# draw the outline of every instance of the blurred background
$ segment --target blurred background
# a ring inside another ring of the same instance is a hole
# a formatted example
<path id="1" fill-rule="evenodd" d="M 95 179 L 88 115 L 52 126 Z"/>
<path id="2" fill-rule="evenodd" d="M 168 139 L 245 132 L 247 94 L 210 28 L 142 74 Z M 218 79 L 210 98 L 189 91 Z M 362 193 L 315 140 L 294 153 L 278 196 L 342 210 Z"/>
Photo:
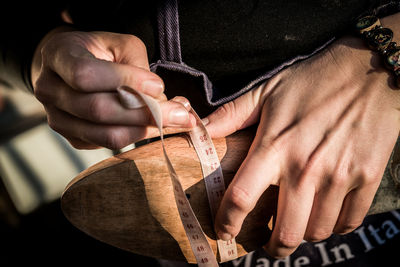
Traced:
<path id="1" fill-rule="evenodd" d="M 101 263 L 112 263 L 121 266 L 127 265 L 134 266 L 158 266 L 154 260 L 126 252 L 98 241 L 88 236 L 74 227 L 67 221 L 62 213 L 59 199 L 66 185 L 80 172 L 90 166 L 119 152 L 106 149 L 93 150 L 75 150 L 65 139 L 48 127 L 45 113 L 41 104 L 36 100 L 32 94 L 19 90 L 9 90 L 5 84 L 0 84 L 0 266 L 14 266 L 21 263 L 38 264 L 42 266 L 53 266 L 58 263 L 71 263 L 75 264 L 88 263 L 92 264 Z"/>

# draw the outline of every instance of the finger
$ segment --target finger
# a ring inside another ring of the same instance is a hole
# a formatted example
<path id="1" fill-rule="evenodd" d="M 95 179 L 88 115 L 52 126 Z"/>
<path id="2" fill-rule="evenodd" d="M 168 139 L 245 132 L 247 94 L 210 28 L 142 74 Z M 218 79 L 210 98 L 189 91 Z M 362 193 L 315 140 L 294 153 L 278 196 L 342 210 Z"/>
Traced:
<path id="1" fill-rule="evenodd" d="M 342 208 L 340 212 L 339 217 L 333 231 L 338 234 L 345 234 L 350 232 L 360 226 L 364 219 L 371 205 L 374 198 L 376 192 L 379 186 L 379 183 L 375 183 L 377 184 L 368 186 L 360 187 L 349 192 L 345 198 Z"/>
<path id="2" fill-rule="evenodd" d="M 228 240 L 237 235 L 241 228 L 243 221 L 247 215 L 254 207 L 261 195 L 269 186 L 272 182 L 276 182 L 280 172 L 282 159 L 282 154 L 277 152 L 272 146 L 267 148 L 259 145 L 262 140 L 262 134 L 258 133 L 263 129 L 259 127 L 258 132 L 250 150 L 248 155 L 240 167 L 237 173 L 227 189 L 222 200 L 216 216 L 215 229 L 218 237 L 224 240 Z"/>
<path id="3" fill-rule="evenodd" d="M 126 126 L 102 125 L 89 122 L 73 116 L 54 107 L 47 107 L 46 109 L 48 113 L 48 120 L 49 126 L 57 132 L 66 137 L 72 137 L 83 141 L 84 142 L 108 148 L 114 150 L 120 149 L 130 144 L 146 138 L 154 127 Z"/>
<path id="4" fill-rule="evenodd" d="M 165 102 L 159 102 L 161 110 L 161 115 L 164 120 L 163 125 L 178 127 L 194 127 L 196 124 L 196 119 L 193 114 L 191 106 L 188 100 L 181 96 L 176 96 L 166 105 Z M 138 110 L 142 107 L 148 107 L 150 112 L 152 108 L 145 96 L 139 93 L 133 89 L 126 86 L 121 87 L 117 88 L 118 94 L 119 99 L 122 105 L 128 109 Z M 155 116 L 159 116 L 153 113 L 152 116 L 155 121 L 157 120 Z M 169 105 L 169 109 L 164 107 Z M 167 119 L 165 122 L 165 117 Z"/>
<path id="5" fill-rule="evenodd" d="M 314 176 L 319 178 L 316 183 L 316 192 L 312 209 L 304 238 L 305 240 L 313 242 L 320 241 L 328 238 L 332 234 L 340 212 L 346 195 L 351 187 L 355 184 L 354 174 L 349 166 L 353 159 L 352 145 L 338 146 L 342 141 L 349 137 L 348 131 L 338 130 L 340 131 L 333 131 L 325 136 L 310 158 L 308 164 L 308 170 L 313 172 Z"/>
<path id="6" fill-rule="evenodd" d="M 207 121 L 206 127 L 209 133 L 212 138 L 224 137 L 238 130 L 243 129 L 256 123 L 259 121 L 261 107 L 262 103 L 260 95 L 262 90 L 262 86 L 249 92 L 236 99 L 225 104 L 202 120 Z"/>
<path id="7" fill-rule="evenodd" d="M 368 157 L 369 160 L 365 162 L 358 161 L 356 167 L 355 164 L 349 167 L 355 177 L 358 177 L 350 189 L 352 189 L 346 196 L 336 224 L 334 228 L 334 233 L 341 234 L 345 234 L 351 232 L 361 224 L 369 210 L 379 186 L 385 170 L 386 165 L 389 160 L 391 151 L 389 147 L 393 148 L 397 135 L 394 135 L 395 137 L 392 143 L 392 146 L 388 146 L 386 153 L 382 153 L 378 158 Z"/>
<path id="8" fill-rule="evenodd" d="M 122 106 L 116 93 L 105 93 L 83 94 L 70 90 L 69 89 L 67 95 L 71 95 L 66 100 L 58 104 L 59 108 L 82 119 L 97 123 L 106 124 L 138 126 L 142 126 L 155 125 L 152 115 L 146 106 L 134 109 L 128 109 Z M 171 100 L 169 101 L 159 102 L 163 117 L 163 125 L 166 127 L 183 127 L 190 128 L 195 126 L 195 119 L 181 103 Z"/>
<path id="9" fill-rule="evenodd" d="M 264 248 L 270 256 L 281 258 L 292 254 L 300 244 L 302 242 L 311 210 L 315 193 L 315 189 L 313 185 L 309 183 L 290 183 L 290 179 L 285 179 L 280 185 L 278 202 L 278 206 L 276 222 L 270 239 Z M 308 181 L 305 179 L 299 179 L 303 181 Z"/>
<path id="10" fill-rule="evenodd" d="M 76 138 L 67 134 L 63 131 L 57 129 L 58 127 L 53 125 L 55 124 L 54 123 L 52 119 L 54 117 L 53 115 L 56 109 L 53 107 L 45 106 L 45 109 L 48 114 L 47 116 L 48 120 L 48 123 L 51 128 L 62 135 L 71 145 L 72 146 L 77 149 L 87 149 L 89 150 L 101 148 L 98 145 L 92 144 L 84 141 L 78 138 Z M 49 112 L 52 112 L 51 115 L 49 115 Z"/>
<path id="11" fill-rule="evenodd" d="M 331 236 L 342 206 L 344 197 L 346 196 L 346 187 L 338 183 L 330 184 L 329 189 L 327 186 L 315 194 L 314 202 L 304 238 L 305 240 L 313 242 L 320 241 L 326 239 Z M 327 176 L 325 179 L 329 179 Z"/>
<path id="12" fill-rule="evenodd" d="M 147 107 L 132 109 L 128 109 L 123 107 L 116 93 L 112 92 L 83 93 L 72 89 L 58 77 L 50 73 L 47 75 L 46 84 L 37 89 L 37 96 L 44 102 L 53 104 L 59 109 L 63 110 L 79 118 L 97 123 L 106 124 L 140 126 L 154 125 L 153 119 Z M 166 127 L 184 127 L 189 128 L 195 126 L 195 119 L 192 114 L 189 114 L 190 104 L 188 110 L 184 105 L 177 101 L 164 101 L 160 103 L 163 116 L 163 122 Z"/>
<path id="13" fill-rule="evenodd" d="M 67 48 L 63 47 L 57 50 L 53 56 L 51 53 L 43 53 L 43 63 L 56 73 L 70 86 L 78 91 L 89 92 L 111 91 L 122 85 L 126 85 L 146 94 L 157 98 L 164 90 L 164 85 L 160 77 L 146 69 L 140 67 L 127 64 L 123 64 L 95 58 L 86 48 L 78 45 L 72 45 Z"/>

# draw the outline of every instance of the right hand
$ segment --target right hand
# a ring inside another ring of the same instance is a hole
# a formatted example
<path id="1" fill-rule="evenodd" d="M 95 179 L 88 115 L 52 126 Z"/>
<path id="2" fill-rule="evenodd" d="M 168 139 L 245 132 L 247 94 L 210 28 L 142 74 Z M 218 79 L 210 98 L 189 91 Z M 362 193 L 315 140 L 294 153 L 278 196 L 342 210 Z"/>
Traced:
<path id="1" fill-rule="evenodd" d="M 229 135 L 258 121 L 257 132 L 248 153 L 227 189 L 220 204 L 215 220 L 215 229 L 220 239 L 227 240 L 237 236 L 247 215 L 251 212 L 258 202 L 260 197 L 271 184 L 279 185 L 278 205 L 271 237 L 264 247 L 269 255 L 278 258 L 287 257 L 296 250 L 303 240 L 314 242 L 318 242 L 330 237 L 332 233 L 345 234 L 355 230 L 363 221 L 370 207 L 380 183 L 400 131 L 400 93 L 394 86 L 394 80 L 385 69 L 378 54 L 370 51 L 358 37 L 341 37 L 317 55 L 286 68 L 258 87 L 227 103 L 208 116 L 207 128 L 211 137 L 215 138 Z"/>
<path id="2" fill-rule="evenodd" d="M 195 118 L 188 112 L 183 103 L 188 101 L 181 97 L 167 101 L 164 91 L 164 85 L 162 79 L 150 71 L 145 44 L 140 39 L 132 35 L 103 32 L 74 32 L 55 33 L 45 41 L 41 47 L 40 54 L 34 58 L 32 76 L 35 97 L 45 106 L 50 127 L 64 136 L 75 148 L 84 149 L 92 149 L 100 146 L 112 149 L 119 149 L 127 145 L 156 135 L 157 130 L 154 126 L 154 122 L 147 107 L 132 109 L 126 109 L 120 104 L 116 90 L 120 85 L 125 85 L 157 99 L 160 103 L 163 115 L 163 123 L 166 127 L 189 128 L 195 126 Z M 35 65 L 39 67 L 35 73 Z"/>

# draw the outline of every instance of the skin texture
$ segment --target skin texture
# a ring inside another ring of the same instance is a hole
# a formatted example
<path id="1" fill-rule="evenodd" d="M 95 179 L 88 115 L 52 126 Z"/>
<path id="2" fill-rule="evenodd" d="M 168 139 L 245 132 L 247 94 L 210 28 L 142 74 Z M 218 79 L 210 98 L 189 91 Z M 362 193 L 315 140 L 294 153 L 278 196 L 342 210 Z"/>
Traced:
<path id="1" fill-rule="evenodd" d="M 393 74 L 387 72 L 381 63 L 380 56 L 366 48 L 361 40 L 352 36 L 336 42 L 323 52 L 301 63 L 286 69 L 258 88 L 221 107 L 207 118 L 209 122 L 207 127 L 213 137 L 224 136 L 259 121 L 257 133 L 247 156 L 226 192 L 216 217 L 215 230 L 221 239 L 227 240 L 237 235 L 246 216 L 254 207 L 262 193 L 272 184 L 280 184 L 277 218 L 271 238 L 264 248 L 270 255 L 278 258 L 288 256 L 299 246 L 303 239 L 310 241 L 319 241 L 327 238 L 333 233 L 344 234 L 353 230 L 361 224 L 370 206 L 399 133 L 400 125 L 400 101 Z"/>
<path id="2" fill-rule="evenodd" d="M 226 240 L 237 235 L 246 216 L 253 208 L 261 195 L 270 184 L 279 184 L 280 188 L 276 223 L 270 241 L 264 246 L 268 253 L 275 257 L 284 257 L 291 254 L 303 240 L 318 241 L 329 237 L 333 232 L 341 234 L 348 233 L 360 225 L 372 201 L 400 129 L 399 109 L 400 103 L 399 94 L 394 85 L 394 75 L 385 70 L 378 55 L 366 48 L 359 38 L 347 37 L 339 40 L 319 54 L 282 71 L 259 87 L 223 106 L 206 118 L 208 129 L 212 137 L 222 137 L 253 124 L 259 123 L 256 136 L 246 158 L 225 194 L 216 218 L 215 230 L 220 238 Z M 153 135 L 155 131 L 154 124 L 146 108 L 127 110 L 121 106 L 116 96 L 116 88 L 121 85 L 127 85 L 156 98 L 160 101 L 166 126 L 178 128 L 194 126 L 194 118 L 186 113 L 187 100 L 180 98 L 166 102 L 162 80 L 156 75 L 150 72 L 144 44 L 135 36 L 101 32 L 86 33 L 58 30 L 49 34 L 40 45 L 34 58 L 32 76 L 36 96 L 46 108 L 49 125 L 64 136 L 77 148 L 94 148 L 101 146 L 115 149 Z M 400 35 L 399 14 L 383 19 L 383 24 L 392 28 L 396 36 Z"/>

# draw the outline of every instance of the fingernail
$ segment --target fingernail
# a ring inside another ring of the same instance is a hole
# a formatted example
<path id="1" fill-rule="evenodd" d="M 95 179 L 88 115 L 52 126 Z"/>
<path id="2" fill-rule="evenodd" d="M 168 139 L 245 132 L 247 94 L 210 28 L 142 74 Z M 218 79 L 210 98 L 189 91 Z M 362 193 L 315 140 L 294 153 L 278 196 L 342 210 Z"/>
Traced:
<path id="1" fill-rule="evenodd" d="M 124 107 L 132 109 L 135 108 L 139 108 L 145 105 L 145 104 L 142 99 L 138 96 L 128 92 L 121 88 L 117 88 L 117 89 L 121 103 Z"/>
<path id="2" fill-rule="evenodd" d="M 147 80 L 142 83 L 142 92 L 152 94 L 150 95 L 156 96 L 160 95 L 164 90 L 164 84 L 161 82 L 157 80 Z"/>
<path id="3" fill-rule="evenodd" d="M 205 126 L 209 124 L 209 119 L 208 118 L 204 118 L 203 117 L 202 122 L 204 125 Z"/>
<path id="4" fill-rule="evenodd" d="M 180 107 L 172 110 L 169 115 L 169 122 L 172 124 L 180 125 L 187 124 L 189 121 L 189 116 L 188 112 L 185 108 L 181 107 Z"/>
<path id="5" fill-rule="evenodd" d="M 225 241 L 231 240 L 232 239 L 232 235 L 228 233 L 220 231 L 217 233 L 217 234 L 219 238 Z"/>
<path id="6" fill-rule="evenodd" d="M 171 100 L 175 102 L 181 103 L 186 109 L 187 110 L 189 111 L 191 108 L 190 103 L 185 97 L 179 96 L 177 96 L 172 99 Z"/>

